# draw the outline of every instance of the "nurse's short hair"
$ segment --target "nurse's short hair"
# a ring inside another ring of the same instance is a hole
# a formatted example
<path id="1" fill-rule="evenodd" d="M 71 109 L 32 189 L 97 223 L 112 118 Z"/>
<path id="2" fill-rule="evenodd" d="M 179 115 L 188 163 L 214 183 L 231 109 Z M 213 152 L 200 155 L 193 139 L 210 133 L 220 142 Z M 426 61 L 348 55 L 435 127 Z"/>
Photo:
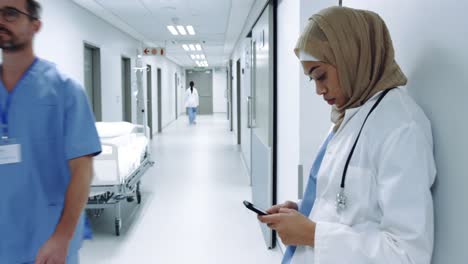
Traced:
<path id="1" fill-rule="evenodd" d="M 190 86 L 194 86 L 194 82 L 192 80 L 190 83 Z"/>
<path id="2" fill-rule="evenodd" d="M 41 5 L 38 1 L 34 0 L 26 0 L 26 9 L 31 16 L 37 19 L 40 19 L 42 9 Z"/>

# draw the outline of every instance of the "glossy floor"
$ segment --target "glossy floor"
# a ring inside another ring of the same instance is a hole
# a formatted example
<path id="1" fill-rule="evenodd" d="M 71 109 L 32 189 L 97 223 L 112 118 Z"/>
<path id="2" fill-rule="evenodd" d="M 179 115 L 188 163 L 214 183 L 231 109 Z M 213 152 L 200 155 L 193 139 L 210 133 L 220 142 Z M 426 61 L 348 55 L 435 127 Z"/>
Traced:
<path id="1" fill-rule="evenodd" d="M 153 156 L 156 164 L 145 176 L 142 184 L 143 194 L 143 203 L 136 207 L 134 202 L 123 207 L 123 229 L 120 237 L 114 237 L 113 210 L 106 210 L 102 216 L 91 220 L 94 231 L 94 240 L 86 242 L 81 252 L 81 264 L 94 263 L 152 263 L 177 264 L 188 263 L 219 264 L 280 263 L 281 255 L 279 249 L 267 250 L 255 215 L 244 208 L 242 201 L 251 199 L 251 192 L 248 175 L 241 159 L 241 155 L 224 115 L 199 116 L 195 126 L 189 126 L 186 117 L 181 117 L 153 140 Z"/>

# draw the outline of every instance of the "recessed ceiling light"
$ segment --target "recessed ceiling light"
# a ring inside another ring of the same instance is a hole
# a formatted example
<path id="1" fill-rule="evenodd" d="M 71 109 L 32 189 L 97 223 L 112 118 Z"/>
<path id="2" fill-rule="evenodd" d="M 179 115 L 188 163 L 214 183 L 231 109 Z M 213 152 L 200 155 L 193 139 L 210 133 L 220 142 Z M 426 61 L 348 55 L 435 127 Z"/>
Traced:
<path id="1" fill-rule="evenodd" d="M 178 27 L 177 25 L 177 28 L 180 34 L 183 35 L 187 35 L 187 33 L 184 27 L 179 25 Z"/>
<path id="2" fill-rule="evenodd" d="M 185 51 L 189 51 L 189 46 L 185 44 L 183 45 L 182 46 Z"/>
<path id="3" fill-rule="evenodd" d="M 194 45 L 192 44 L 189 45 L 190 49 L 190 50 L 195 51 L 196 49 Z"/>
<path id="4" fill-rule="evenodd" d="M 195 55 L 196 59 L 200 59 L 200 55 L 196 54 L 198 55 Z"/>
<path id="5" fill-rule="evenodd" d="M 175 28 L 176 27 L 169 25 L 171 26 L 167 26 L 168 29 L 172 35 L 179 35 L 179 34 Z"/>
<path id="6" fill-rule="evenodd" d="M 201 56 L 201 59 L 206 59 L 205 55 L 203 54 L 201 54 L 200 58 Z"/>
<path id="7" fill-rule="evenodd" d="M 191 35 L 195 35 L 195 31 L 193 27 L 194 26 L 189 25 L 186 27 L 189 34 Z"/>
<path id="8" fill-rule="evenodd" d="M 200 44 L 196 44 L 196 49 L 199 51 L 203 50 L 202 49 Z"/>
<path id="9" fill-rule="evenodd" d="M 192 54 L 191 57 L 193 61 L 196 57 L 196 56 Z"/>

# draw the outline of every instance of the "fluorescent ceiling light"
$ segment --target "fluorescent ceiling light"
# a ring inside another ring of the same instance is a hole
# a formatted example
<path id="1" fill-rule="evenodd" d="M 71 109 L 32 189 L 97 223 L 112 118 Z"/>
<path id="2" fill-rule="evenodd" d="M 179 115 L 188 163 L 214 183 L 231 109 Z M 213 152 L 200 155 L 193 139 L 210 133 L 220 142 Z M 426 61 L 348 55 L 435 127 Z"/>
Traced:
<path id="1" fill-rule="evenodd" d="M 195 55 L 196 59 L 200 59 L 200 55 L 196 54 L 198 55 Z"/>
<path id="2" fill-rule="evenodd" d="M 205 55 L 203 54 L 201 54 L 200 58 L 201 56 L 201 59 L 206 59 Z"/>
<path id="3" fill-rule="evenodd" d="M 196 49 L 194 45 L 192 44 L 189 45 L 190 49 L 190 50 L 195 51 Z"/>
<path id="4" fill-rule="evenodd" d="M 174 26 L 167 26 L 168 30 L 170 31 L 172 35 L 179 35 L 179 34 L 175 28 Z"/>
<path id="5" fill-rule="evenodd" d="M 200 44 L 196 44 L 196 49 L 199 51 L 203 50 L 202 49 Z"/>
<path id="6" fill-rule="evenodd" d="M 189 25 L 186 27 L 189 34 L 191 35 L 195 35 L 195 31 L 193 27 L 194 26 Z"/>
<path id="7" fill-rule="evenodd" d="M 185 51 L 189 51 L 189 49 L 188 45 L 185 44 L 183 45 L 182 46 Z"/>
<path id="8" fill-rule="evenodd" d="M 183 35 L 187 35 L 187 33 L 184 27 L 179 25 L 178 27 L 177 25 L 177 28 L 180 34 Z"/>
<path id="9" fill-rule="evenodd" d="M 192 54 L 191 56 L 192 60 L 195 60 L 196 56 Z"/>

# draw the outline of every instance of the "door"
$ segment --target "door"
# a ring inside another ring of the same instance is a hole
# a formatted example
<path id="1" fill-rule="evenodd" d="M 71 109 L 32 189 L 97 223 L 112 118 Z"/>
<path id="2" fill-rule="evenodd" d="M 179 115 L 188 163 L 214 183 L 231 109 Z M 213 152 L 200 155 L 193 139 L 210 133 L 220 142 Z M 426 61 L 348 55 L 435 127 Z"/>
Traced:
<path id="1" fill-rule="evenodd" d="M 158 99 L 157 103 L 158 125 L 158 133 L 161 133 L 162 131 L 162 71 L 159 67 L 157 70 L 157 91 Z"/>
<path id="2" fill-rule="evenodd" d="M 198 91 L 199 97 L 199 101 L 198 114 L 203 115 L 213 115 L 213 75 L 212 70 L 201 71 L 197 71 L 189 70 L 187 73 L 187 80 L 186 87 L 188 88 L 190 87 L 190 83 L 192 80 L 195 84 L 194 88 L 195 87 Z"/>
<path id="3" fill-rule="evenodd" d="M 252 127 L 251 136 L 252 151 L 251 155 L 252 161 L 251 176 L 252 174 L 252 182 L 253 202 L 260 207 L 265 208 L 271 207 L 275 202 L 275 195 L 276 189 L 273 171 L 274 135 L 274 118 L 273 114 L 274 108 L 274 59 L 273 16 L 274 12 L 271 4 L 269 4 L 262 14 L 252 31 L 253 44 L 252 91 L 252 107 L 250 123 Z M 272 249 L 275 245 L 275 237 L 272 231 L 265 225 L 261 225 L 262 230 L 267 247 Z"/>
<path id="4" fill-rule="evenodd" d="M 233 118 L 233 84 L 232 79 L 233 81 L 232 72 L 232 60 L 229 61 L 228 78 L 228 117 L 230 121 L 230 131 L 233 131 L 233 125 L 234 127 Z"/>
<path id="5" fill-rule="evenodd" d="M 153 137 L 153 113 L 152 108 L 153 110 L 152 103 L 152 69 L 150 65 L 147 65 L 147 116 L 148 124 L 150 132 L 150 139 L 154 138 Z"/>
<path id="6" fill-rule="evenodd" d="M 121 95 L 122 99 L 122 120 L 128 122 L 132 122 L 132 109 L 131 105 L 132 103 L 131 80 L 131 62 L 129 58 L 122 58 L 121 66 L 122 68 L 121 77 L 122 75 L 122 91 Z"/>
<path id="7" fill-rule="evenodd" d="M 178 75 L 179 74 L 175 73 L 175 83 L 174 81 L 175 87 L 174 85 L 175 89 L 175 118 L 177 121 L 178 117 L 178 86 L 179 82 L 178 79 Z"/>
<path id="8" fill-rule="evenodd" d="M 248 169 L 250 171 L 251 167 L 251 130 L 250 126 L 251 101 L 251 84 L 252 80 L 251 76 L 252 66 L 252 43 L 251 38 L 246 38 L 244 45 L 244 49 L 242 59 L 242 67 L 243 67 L 241 79 L 241 120 L 241 145 L 242 153 Z M 249 172 L 249 178 L 251 176 Z M 251 184 L 251 177 L 250 181 Z"/>
<path id="9" fill-rule="evenodd" d="M 100 59 L 100 52 L 99 48 L 86 44 L 85 43 L 84 50 L 84 81 L 85 87 L 91 108 L 93 110 L 96 121 L 102 121 L 101 95 L 101 82 Z"/>
<path id="10" fill-rule="evenodd" d="M 241 74 L 241 60 L 239 59 L 236 64 L 236 78 L 237 98 L 236 102 L 237 106 L 237 145 L 241 145 L 242 138 L 241 123 Z"/>

